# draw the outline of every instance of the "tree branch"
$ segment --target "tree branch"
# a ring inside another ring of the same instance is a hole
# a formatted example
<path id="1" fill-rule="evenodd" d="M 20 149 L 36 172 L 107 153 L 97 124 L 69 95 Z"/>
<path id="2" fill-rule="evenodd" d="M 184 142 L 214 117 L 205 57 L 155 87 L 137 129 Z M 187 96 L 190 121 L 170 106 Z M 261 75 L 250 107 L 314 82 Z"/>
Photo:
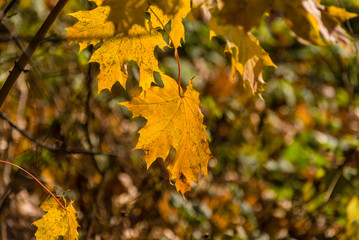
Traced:
<path id="1" fill-rule="evenodd" d="M 1 112 L 0 113 L 0 118 L 4 119 L 10 126 L 32 142 L 41 147 L 55 153 L 74 154 L 94 155 L 103 155 L 111 157 L 118 157 L 117 155 L 112 153 L 96 152 L 79 149 L 58 148 L 53 147 L 45 144 L 37 139 L 36 139 L 23 130 L 21 129 L 9 119 Z"/>
<path id="2" fill-rule="evenodd" d="M 2 21 L 5 16 L 6 16 L 10 9 L 14 6 L 17 1 L 18 0 L 12 0 L 7 6 L 4 10 L 2 14 L 1 12 L 0 18 L 0 22 Z"/>
<path id="3" fill-rule="evenodd" d="M 52 25 L 63 9 L 69 0 L 59 0 L 44 22 L 20 58 L 15 64 L 4 84 L 0 91 L 0 110 L 4 103 L 6 98 L 13 87 L 17 79 L 22 71 L 29 61 L 31 57 L 49 30 Z"/>

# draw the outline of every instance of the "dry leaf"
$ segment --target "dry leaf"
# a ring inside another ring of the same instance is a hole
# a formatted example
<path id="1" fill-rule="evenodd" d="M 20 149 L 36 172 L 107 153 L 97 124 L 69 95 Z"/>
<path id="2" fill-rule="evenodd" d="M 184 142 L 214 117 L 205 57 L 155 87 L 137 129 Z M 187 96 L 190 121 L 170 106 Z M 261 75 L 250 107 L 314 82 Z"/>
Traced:
<path id="1" fill-rule="evenodd" d="M 113 84 L 119 81 L 122 86 L 126 88 L 127 73 L 124 72 L 125 65 L 131 60 L 136 61 L 140 71 L 140 81 L 139 85 L 146 91 L 154 81 L 153 74 L 154 71 L 160 71 L 158 67 L 158 62 L 154 55 L 154 51 L 156 46 L 163 48 L 166 44 L 161 35 L 155 31 L 151 32 L 149 28 L 144 28 L 138 25 L 134 25 L 130 30 L 128 35 L 118 35 L 114 38 L 105 41 L 99 49 L 95 51 L 90 60 L 90 62 L 98 62 L 100 65 L 100 73 L 98 76 L 98 85 L 99 91 L 106 88 L 110 90 Z"/>
<path id="2" fill-rule="evenodd" d="M 313 43 L 319 45 L 325 45 L 320 36 L 320 35 L 328 42 L 341 44 L 344 47 L 349 50 L 350 49 L 349 44 L 352 40 L 340 25 L 342 23 L 358 15 L 356 14 L 348 12 L 344 9 L 342 9 L 331 6 L 330 7 L 322 5 L 317 0 L 276 0 L 274 7 L 275 11 L 284 17 L 288 26 L 297 36 L 300 41 L 304 43 Z"/>
<path id="3" fill-rule="evenodd" d="M 203 116 L 199 109 L 199 93 L 193 89 L 192 81 L 183 96 L 179 97 L 178 86 L 175 80 L 163 74 L 162 73 L 163 88 L 152 86 L 146 93 L 142 92 L 139 97 L 134 97 L 130 102 L 120 103 L 133 112 L 133 117 L 142 116 L 147 119 L 147 124 L 139 131 L 140 137 L 135 149 L 143 149 L 145 153 L 145 159 L 148 167 L 158 158 L 165 160 L 172 148 L 176 149 L 176 156 L 173 162 L 169 164 L 168 169 L 170 176 L 170 180 L 176 179 L 176 188 L 183 194 L 190 189 L 190 183 L 193 181 L 197 183 L 200 172 L 207 176 L 207 165 L 211 156 L 208 144 L 209 138 L 203 124 Z"/>
<path id="4" fill-rule="evenodd" d="M 170 35 L 174 42 L 174 44 L 173 42 L 175 48 L 179 47 L 181 45 L 180 41 L 181 39 L 185 40 L 185 30 L 182 21 L 183 17 L 184 18 L 190 13 L 191 9 L 191 4 L 190 0 L 180 0 L 178 4 L 182 7 L 178 10 L 174 16 L 171 16 L 166 14 L 159 8 L 155 6 L 150 8 L 155 12 L 155 13 L 160 20 L 162 22 L 159 22 L 157 18 L 155 16 L 151 16 L 151 21 L 152 25 L 154 28 L 158 27 L 162 28 L 162 27 L 161 23 L 165 25 L 166 24 L 171 20 L 171 28 Z"/>
<path id="5" fill-rule="evenodd" d="M 152 0 L 149 1 L 145 0 L 92 0 L 101 8 L 106 8 L 108 11 L 105 21 L 114 23 L 116 33 L 123 33 L 127 34 L 129 32 L 133 25 L 138 25 L 146 28 L 145 13 L 149 5 L 155 6 L 162 10 L 167 16 L 173 17 L 182 8 L 182 4 L 177 1 L 173 0 L 166 1 Z"/>
<path id="6" fill-rule="evenodd" d="M 47 212 L 42 218 L 32 223 L 38 228 L 35 234 L 37 240 L 47 240 L 58 239 L 59 236 L 63 236 L 63 240 L 74 240 L 78 239 L 78 234 L 77 229 L 79 226 L 76 220 L 77 215 L 76 211 L 72 205 L 73 201 L 64 209 L 52 198 L 48 198 L 45 202 L 42 203 L 40 207 L 43 211 Z"/>
<path id="7" fill-rule="evenodd" d="M 348 238 L 349 239 L 355 240 L 359 240 L 359 226 L 358 228 L 359 220 L 359 201 L 358 197 L 353 197 L 349 202 L 346 208 L 347 216 L 346 231 L 346 235 Z"/>
<path id="8" fill-rule="evenodd" d="M 243 27 L 245 31 L 251 30 L 251 28 L 259 25 L 261 20 L 264 13 L 270 9 L 268 8 L 272 5 L 272 1 L 264 0 L 223 0 L 223 6 L 219 12 L 219 16 L 224 23 L 234 25 L 239 25 Z"/>
<path id="9" fill-rule="evenodd" d="M 244 83 L 248 81 L 254 93 L 259 93 L 263 90 L 262 86 L 264 82 L 262 78 L 262 73 L 265 66 L 275 66 L 268 54 L 263 50 L 258 41 L 251 33 L 245 31 L 240 27 L 230 26 L 223 26 L 219 25 L 215 19 L 211 17 L 210 24 L 210 37 L 217 35 L 221 35 L 227 38 L 226 52 L 229 52 L 231 55 L 231 64 L 232 68 L 231 73 L 231 78 L 233 79 L 235 73 L 238 72 Z"/>
<path id="10" fill-rule="evenodd" d="M 158 62 L 154 55 L 155 46 L 162 48 L 167 45 L 163 39 L 161 34 L 150 29 L 148 21 L 144 19 L 145 13 L 143 11 L 143 18 L 145 22 L 145 26 L 135 24 L 130 27 L 126 34 L 116 32 L 116 27 L 113 22 L 106 21 L 112 9 L 108 6 L 103 6 L 99 4 L 103 1 L 96 0 L 98 7 L 89 11 L 81 11 L 70 15 L 76 17 L 79 21 L 74 26 L 67 28 L 68 33 L 66 37 L 70 40 L 70 43 L 78 43 L 81 50 L 90 44 L 96 44 L 102 40 L 104 41 L 101 47 L 93 53 L 90 62 L 98 62 L 100 65 L 100 73 L 98 76 L 98 86 L 99 92 L 103 89 L 110 89 L 118 80 L 122 86 L 126 87 L 127 74 L 124 69 L 126 64 L 131 60 L 137 61 L 140 71 L 140 85 L 144 90 L 148 89 L 152 82 L 154 82 L 153 75 L 153 71 L 159 71 Z M 120 3 L 116 5 L 117 7 L 122 5 Z"/>
<path id="11" fill-rule="evenodd" d="M 340 25 L 349 19 L 357 16 L 357 14 L 348 12 L 344 9 L 337 8 L 332 6 L 326 6 L 322 5 L 316 0 L 277 0 L 273 1 L 261 0 L 255 0 L 251 1 L 247 0 L 223 0 L 223 5 L 218 3 L 218 16 L 222 23 L 240 26 L 247 32 L 260 24 L 263 14 L 268 13 L 272 13 L 277 15 L 283 17 L 287 25 L 302 43 L 307 44 L 312 43 L 318 45 L 324 46 L 325 42 L 322 40 L 321 36 L 328 42 L 335 43 L 339 43 L 347 49 L 349 49 L 350 38 L 345 31 Z"/>

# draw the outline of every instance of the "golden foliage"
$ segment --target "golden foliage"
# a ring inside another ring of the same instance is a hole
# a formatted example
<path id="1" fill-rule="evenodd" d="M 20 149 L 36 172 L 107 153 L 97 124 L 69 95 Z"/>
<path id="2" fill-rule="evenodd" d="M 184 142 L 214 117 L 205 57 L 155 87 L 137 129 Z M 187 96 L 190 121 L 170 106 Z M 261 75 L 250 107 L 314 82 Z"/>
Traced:
<path id="1" fill-rule="evenodd" d="M 131 59 L 137 62 L 140 72 L 140 86 L 146 91 L 154 81 L 153 74 L 154 71 L 160 71 L 158 67 L 158 62 L 154 55 L 154 50 L 156 46 L 163 48 L 166 44 L 161 35 L 155 31 L 150 31 L 149 27 L 145 28 L 138 25 L 133 25 L 129 32 L 129 35 L 125 35 L 117 36 L 106 41 L 102 45 L 91 57 L 90 62 L 99 62 L 101 71 L 98 76 L 99 84 L 99 91 L 106 88 L 110 90 L 113 84 L 119 81 L 122 86 L 126 87 L 127 74 L 125 70 L 126 65 Z"/>
<path id="2" fill-rule="evenodd" d="M 79 44 L 81 51 L 89 45 L 94 45 L 102 41 L 102 45 L 91 57 L 90 62 L 98 62 L 100 65 L 100 73 L 98 77 L 98 87 L 99 91 L 106 88 L 110 90 L 114 83 L 119 81 L 122 86 L 126 87 L 127 74 L 126 71 L 126 64 L 132 60 L 136 61 L 140 70 L 140 85 L 144 90 L 148 89 L 153 81 L 153 71 L 159 71 L 158 62 L 154 55 L 155 46 L 162 48 L 167 45 L 160 33 L 156 32 L 153 28 L 162 26 L 155 16 L 151 16 L 151 25 L 145 17 L 148 6 L 148 2 L 144 0 L 140 1 L 94 0 L 97 5 L 95 9 L 87 11 L 79 11 L 70 15 L 80 20 L 71 27 L 67 28 L 68 32 L 66 36 L 70 43 L 75 44 Z M 190 12 L 190 1 L 184 0 L 178 3 L 174 1 L 151 1 L 151 7 L 159 17 L 162 23 L 165 24 L 171 19 L 171 36 L 174 41 L 174 46 L 178 48 L 181 39 L 184 39 L 184 28 L 181 20 Z"/>
<path id="3" fill-rule="evenodd" d="M 297 36 L 303 43 L 313 43 L 319 45 L 325 45 L 320 36 L 320 35 L 328 42 L 341 44 L 345 48 L 349 49 L 349 44 L 351 40 L 340 24 L 351 18 L 355 17 L 358 15 L 346 11 L 346 10 L 331 6 L 330 7 L 322 5 L 315 0 L 305 1 L 301 0 L 291 1 L 276 0 L 275 5 L 275 9 L 283 14 L 284 17 L 288 26 Z"/>
<path id="4" fill-rule="evenodd" d="M 178 4 L 182 7 L 178 9 L 178 10 L 174 16 L 168 15 L 159 8 L 155 6 L 150 8 L 155 12 L 155 13 L 159 19 L 159 20 L 154 16 L 151 17 L 151 22 L 153 27 L 162 27 L 162 24 L 167 24 L 171 19 L 171 28 L 170 37 L 174 40 L 173 44 L 175 48 L 178 48 L 181 44 L 180 40 L 183 39 L 184 42 L 185 38 L 185 31 L 184 27 L 182 23 L 182 19 L 184 18 L 190 13 L 191 9 L 191 4 L 190 0 L 180 0 Z M 158 21 L 160 20 L 161 22 Z"/>
<path id="5" fill-rule="evenodd" d="M 123 33 L 127 34 L 131 29 L 133 25 L 138 25 L 146 28 L 145 13 L 149 5 L 155 6 L 162 10 L 165 14 L 171 17 L 177 14 L 180 8 L 182 8 L 182 3 L 178 3 L 178 1 L 172 0 L 168 1 L 150 0 L 151 1 L 143 0 L 93 0 L 99 8 L 106 9 L 107 14 L 104 20 L 107 22 L 112 22 L 115 27 L 115 33 Z"/>
<path id="6" fill-rule="evenodd" d="M 251 33 L 245 31 L 240 27 L 233 26 L 229 25 L 225 26 L 218 24 L 215 18 L 211 18 L 210 23 L 211 32 L 210 33 L 210 37 L 217 35 L 222 35 L 228 38 L 225 51 L 231 54 L 231 78 L 233 79 L 235 73 L 238 72 L 244 83 L 244 85 L 247 80 L 254 93 L 259 93 L 263 90 L 262 86 L 264 82 L 262 78 L 262 73 L 265 66 L 275 66 L 268 54 L 263 50 L 258 41 Z"/>
<path id="7" fill-rule="evenodd" d="M 78 239 L 78 234 L 77 229 L 79 226 L 76 220 L 77 215 L 76 211 L 72 205 L 73 201 L 64 209 L 51 197 L 41 204 L 40 208 L 47 213 L 40 219 L 32 223 L 38 228 L 35 234 L 37 240 L 47 240 L 58 239 L 59 236 L 62 236 L 64 240 L 74 240 Z"/>
<path id="8" fill-rule="evenodd" d="M 350 239 L 354 240 L 358 240 L 359 238 L 359 201 L 358 197 L 353 197 L 349 202 L 346 209 L 347 215 L 346 234 L 346 236 Z"/>
<path id="9" fill-rule="evenodd" d="M 161 73 L 164 88 L 154 86 L 149 88 L 147 92 L 142 92 L 139 97 L 134 97 L 130 102 L 120 103 L 133 112 L 133 117 L 142 116 L 147 119 L 147 124 L 139 131 L 140 137 L 135 149 L 143 149 L 145 153 L 145 159 L 148 167 L 158 158 L 165 160 L 172 148 L 176 149 L 176 156 L 174 160 L 169 163 L 168 168 L 170 175 L 170 180 L 176 179 L 176 189 L 183 194 L 190 189 L 190 183 L 193 181 L 197 183 L 200 172 L 207 176 L 207 165 L 211 156 L 208 144 L 209 138 L 203 124 L 203 116 L 199 109 L 199 93 L 195 91 L 191 82 L 182 98 L 178 92 L 178 87 L 175 80 Z"/>
<path id="10" fill-rule="evenodd" d="M 246 32 L 259 25 L 262 17 L 266 13 L 271 13 L 283 17 L 287 25 L 300 41 L 305 44 L 312 43 L 318 45 L 325 45 L 321 37 L 326 41 L 332 43 L 338 43 L 348 49 L 351 39 L 340 25 L 349 19 L 358 15 L 336 7 L 320 5 L 319 1 L 313 0 L 277 0 L 273 1 L 259 0 L 252 1 L 246 0 L 235 0 L 237 1 L 224 0 L 223 3 L 218 5 L 219 10 L 218 15 L 223 23 L 242 26 Z"/>
<path id="11" fill-rule="evenodd" d="M 163 48 L 166 44 L 161 34 L 151 29 L 147 20 L 145 20 L 145 12 L 143 11 L 141 16 L 133 15 L 139 18 L 143 18 L 144 26 L 138 24 L 134 24 L 130 26 L 126 33 L 122 32 L 118 33 L 118 22 L 107 21 L 108 17 L 122 5 L 113 3 L 111 7 L 103 4 L 110 1 L 104 1 L 96 0 L 98 7 L 89 11 L 81 11 L 70 15 L 76 17 L 79 21 L 74 26 L 67 28 L 68 33 L 66 37 L 70 40 L 70 43 L 78 43 L 81 51 L 90 44 L 96 44 L 102 40 L 104 41 L 101 47 L 93 53 L 90 62 L 98 62 L 100 65 L 100 73 L 98 77 L 98 87 L 99 91 L 106 88 L 110 90 L 114 83 L 119 81 L 122 86 L 126 87 L 127 74 L 126 71 L 126 64 L 131 60 L 137 61 L 140 71 L 140 85 L 144 90 L 148 89 L 153 79 L 153 71 L 159 71 L 158 62 L 154 55 L 154 50 L 156 46 Z M 125 1 L 129 4 L 135 1 Z M 127 12 L 121 8 L 121 12 Z M 124 25 L 124 21 L 120 24 Z M 121 14 L 118 18 L 121 19 Z"/>
<path id="12" fill-rule="evenodd" d="M 319 26 L 316 18 L 308 10 L 313 9 L 309 6 L 311 1 L 306 2 L 299 0 L 290 1 L 286 0 L 285 1 L 281 0 L 277 0 L 274 5 L 274 9 L 278 12 L 279 15 L 283 16 L 286 24 L 299 39 L 303 43 L 313 43 L 317 45 L 324 45 L 324 43 L 321 39 L 320 34 L 320 26 Z"/>
<path id="13" fill-rule="evenodd" d="M 249 31 L 254 27 L 259 25 L 262 17 L 265 12 L 268 11 L 270 5 L 272 5 L 272 1 L 262 0 L 223 0 L 224 7 L 220 9 L 219 15 L 223 22 L 227 24 L 235 25 L 239 25 L 243 27 L 245 31 Z"/>

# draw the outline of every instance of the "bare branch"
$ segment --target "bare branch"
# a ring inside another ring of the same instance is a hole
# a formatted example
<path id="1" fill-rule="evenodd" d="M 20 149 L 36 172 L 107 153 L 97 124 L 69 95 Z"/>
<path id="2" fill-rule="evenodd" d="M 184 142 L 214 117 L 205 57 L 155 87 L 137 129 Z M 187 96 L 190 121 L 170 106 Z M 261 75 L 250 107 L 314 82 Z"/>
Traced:
<path id="1" fill-rule="evenodd" d="M 51 146 L 45 144 L 37 139 L 36 139 L 29 134 L 23 130 L 21 129 L 9 119 L 1 112 L 0 113 L 0 118 L 4 119 L 10 126 L 32 142 L 41 147 L 55 153 L 72 154 L 96 155 L 103 155 L 111 157 L 119 157 L 115 154 L 111 153 L 97 152 L 78 149 L 58 148 Z"/>
<path id="2" fill-rule="evenodd" d="M 0 91 L 0 110 L 4 103 L 6 98 L 13 87 L 17 79 L 29 61 L 31 57 L 47 33 L 54 22 L 61 12 L 69 0 L 59 0 L 57 4 L 50 13 L 28 46 L 20 58 L 15 64 L 4 84 Z"/>

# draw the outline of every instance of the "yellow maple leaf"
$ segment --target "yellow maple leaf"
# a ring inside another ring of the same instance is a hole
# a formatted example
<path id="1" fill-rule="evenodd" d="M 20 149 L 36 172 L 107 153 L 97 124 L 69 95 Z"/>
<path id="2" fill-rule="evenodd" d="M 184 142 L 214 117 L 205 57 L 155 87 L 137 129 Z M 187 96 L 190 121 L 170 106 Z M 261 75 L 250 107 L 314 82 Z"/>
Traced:
<path id="1" fill-rule="evenodd" d="M 101 0 L 101 6 L 109 8 L 109 11 L 106 20 L 111 22 L 115 25 L 116 33 L 126 33 L 130 30 L 132 26 L 136 24 L 145 27 L 145 13 L 147 9 L 148 5 L 147 0 Z M 96 1 L 100 2 L 99 0 Z"/>
<path id="2" fill-rule="evenodd" d="M 95 44 L 103 40 L 103 44 L 99 49 L 95 51 L 91 57 L 90 62 L 98 62 L 100 65 L 100 73 L 98 76 L 98 88 L 99 92 L 103 89 L 110 89 L 118 80 L 122 86 L 126 87 L 127 74 L 125 70 L 125 65 L 132 60 L 136 61 L 140 70 L 140 86 L 145 90 L 149 88 L 152 82 L 154 82 L 153 75 L 153 71 L 159 71 L 158 62 L 154 55 L 155 47 L 163 48 L 166 44 L 161 34 L 155 31 L 151 30 L 147 20 L 144 19 L 145 13 L 143 11 L 143 18 L 145 22 L 145 27 L 134 23 L 126 33 L 119 33 L 115 30 L 118 29 L 112 21 L 107 21 L 108 16 L 112 13 L 111 9 L 115 6 L 121 6 L 121 1 L 116 5 L 115 2 L 111 2 L 114 6 L 112 7 L 102 4 L 109 1 L 96 0 L 97 8 L 89 11 L 82 11 L 71 14 L 79 20 L 74 26 L 67 28 L 68 32 L 66 36 L 70 41 L 70 43 L 78 43 L 81 50 L 90 44 Z M 131 3 L 134 1 L 129 1 L 127 3 Z"/>
<path id="3" fill-rule="evenodd" d="M 64 240 L 74 240 L 78 239 L 78 234 L 77 229 L 79 226 L 76 220 L 77 215 L 76 211 L 72 205 L 73 201 L 64 209 L 51 197 L 41 204 L 40 208 L 47 213 L 40 219 L 32 223 L 38 228 L 35 234 L 37 240 L 56 240 L 60 236 L 62 236 Z"/>
<path id="4" fill-rule="evenodd" d="M 243 27 L 245 31 L 249 31 L 251 28 L 259 25 L 261 20 L 264 13 L 269 10 L 269 5 L 270 7 L 273 1 L 263 0 L 223 0 L 223 6 L 220 6 L 219 16 L 224 23 L 234 25 L 239 25 Z"/>
<path id="5" fill-rule="evenodd" d="M 113 37 L 115 30 L 114 23 L 106 21 L 108 15 L 110 11 L 110 7 L 104 7 L 100 6 L 96 8 L 89 11 L 77 11 L 79 12 L 68 14 L 78 19 L 78 22 L 71 27 L 66 28 L 67 32 L 66 38 L 68 39 L 70 44 L 79 44 L 80 48 L 80 52 L 85 48 L 90 45 L 95 45 L 101 41 Z"/>
<path id="6" fill-rule="evenodd" d="M 338 43 L 348 50 L 351 50 L 349 45 L 352 40 L 345 31 L 340 25 L 350 19 L 358 16 L 358 14 L 348 12 L 344 9 L 331 6 L 325 6 L 325 9 L 321 8 L 321 19 L 324 26 L 321 28 L 321 32 L 324 38 L 329 42 Z"/>
<path id="7" fill-rule="evenodd" d="M 182 98 L 178 92 L 178 86 L 175 80 L 163 74 L 160 74 L 165 87 L 162 88 L 155 86 L 149 88 L 146 93 L 142 92 L 138 97 L 134 97 L 130 102 L 120 103 L 133 112 L 133 117 L 142 116 L 147 119 L 146 125 L 139 131 L 140 137 L 135 149 L 143 149 L 145 153 L 145 160 L 147 163 L 147 168 L 158 158 L 165 160 L 172 148 L 176 149 L 176 158 L 168 164 L 168 169 L 170 176 L 170 180 L 176 179 L 175 185 L 177 190 L 183 194 L 190 189 L 190 183 L 193 181 L 197 183 L 200 172 L 207 176 L 207 165 L 211 155 L 208 144 L 209 138 L 203 124 L 203 116 L 199 109 L 199 93 L 193 89 L 192 80 Z"/>
<path id="8" fill-rule="evenodd" d="M 211 38 L 216 35 L 221 35 L 227 37 L 227 42 L 225 51 L 231 53 L 231 78 L 233 79 L 235 73 L 238 72 L 244 84 L 247 80 L 254 94 L 262 92 L 262 86 L 264 82 L 262 78 L 262 73 L 265 66 L 275 66 L 268 54 L 263 49 L 259 44 L 258 40 L 250 33 L 243 30 L 243 28 L 229 25 L 219 25 L 215 19 L 211 18 L 209 25 L 211 30 L 210 35 Z"/>
<path id="9" fill-rule="evenodd" d="M 279 15 L 284 17 L 285 22 L 287 25 L 298 38 L 301 42 L 306 44 L 309 43 L 313 43 L 317 45 L 325 45 L 320 36 L 320 30 L 317 19 L 305 8 L 306 4 L 301 0 L 276 0 L 274 4 L 274 9 Z"/>
<path id="10" fill-rule="evenodd" d="M 90 0 L 95 2 L 98 7 L 107 9 L 108 12 L 106 16 L 105 21 L 113 23 L 116 33 L 128 33 L 132 26 L 136 24 L 145 27 L 146 24 L 145 19 L 145 13 L 149 5 L 153 5 L 158 7 L 167 15 L 172 16 L 176 14 L 181 6 L 176 0 L 170 0 L 166 1 L 160 0 Z"/>
<path id="11" fill-rule="evenodd" d="M 138 25 L 133 25 L 128 35 L 122 34 L 116 35 L 116 37 L 109 39 L 103 43 L 101 47 L 93 53 L 90 62 L 98 62 L 100 65 L 100 73 L 98 76 L 98 87 L 99 91 L 106 88 L 110 90 L 113 84 L 119 81 L 122 86 L 126 88 L 127 73 L 123 70 L 126 64 L 131 60 L 136 61 L 140 71 L 140 81 L 139 85 L 146 91 L 154 81 L 153 74 L 154 70 L 159 72 L 158 62 L 154 54 L 155 47 L 163 48 L 167 44 L 163 39 L 161 34 L 155 31 L 150 31 L 149 27 L 145 28 Z"/>
<path id="12" fill-rule="evenodd" d="M 352 197 L 352 198 L 349 202 L 346 208 L 347 216 L 346 231 L 346 235 L 348 238 L 349 239 L 355 240 L 359 240 L 359 198 L 357 197 Z"/>
<path id="13" fill-rule="evenodd" d="M 349 44 L 352 40 L 340 25 L 342 23 L 349 19 L 357 16 L 357 14 L 351 13 L 345 10 L 331 6 L 326 6 L 322 5 L 316 0 L 276 0 L 274 6 L 274 11 L 283 16 L 287 25 L 295 34 L 302 43 L 313 43 L 317 45 L 325 45 L 321 37 L 322 36 L 327 42 L 340 44 L 345 48 L 349 50 Z"/>
<path id="14" fill-rule="evenodd" d="M 182 21 L 183 17 L 184 18 L 190 13 L 191 9 L 191 1 L 189 0 L 181 0 L 177 2 L 181 6 L 173 16 L 171 15 L 166 14 L 163 10 L 155 6 L 150 8 L 155 12 L 156 16 L 151 16 L 151 21 L 152 25 L 154 28 L 158 27 L 162 28 L 162 24 L 165 25 L 171 20 L 171 27 L 170 36 L 172 40 L 173 38 L 173 44 L 175 48 L 177 48 L 181 45 L 180 40 L 181 42 L 181 39 L 185 40 L 185 30 Z M 157 18 L 158 16 L 159 20 Z"/>
<path id="15" fill-rule="evenodd" d="M 246 31 L 250 30 L 254 27 L 259 26 L 262 16 L 267 12 L 282 17 L 287 25 L 300 42 L 307 44 L 311 43 L 322 46 L 326 45 L 325 41 L 333 43 L 338 43 L 348 49 L 351 39 L 346 33 L 344 29 L 340 27 L 340 24 L 358 15 L 353 13 L 348 12 L 344 9 L 337 8 L 332 6 L 327 6 L 321 5 L 319 0 L 276 0 L 272 1 L 264 0 L 223 0 L 223 4 L 221 1 L 217 4 L 218 12 L 212 11 L 218 15 L 222 23 L 240 26 Z M 322 36 L 326 40 L 322 41 Z"/>

